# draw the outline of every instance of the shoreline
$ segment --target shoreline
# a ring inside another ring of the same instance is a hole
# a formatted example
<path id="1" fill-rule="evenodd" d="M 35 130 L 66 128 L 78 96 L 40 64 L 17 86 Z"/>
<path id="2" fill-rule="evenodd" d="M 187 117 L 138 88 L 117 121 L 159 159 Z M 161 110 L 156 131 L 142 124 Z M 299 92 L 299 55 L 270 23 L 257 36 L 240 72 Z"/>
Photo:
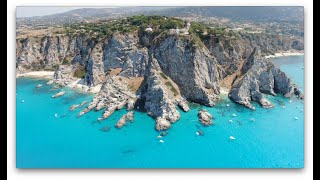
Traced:
<path id="1" fill-rule="evenodd" d="M 220 87 L 220 95 L 228 95 L 230 90 L 224 87 Z"/>
<path id="2" fill-rule="evenodd" d="M 54 74 L 54 71 L 32 71 L 30 72 L 23 73 L 19 74 L 16 74 L 16 78 L 24 77 L 31 78 L 39 78 L 51 80 Z"/>
<path id="3" fill-rule="evenodd" d="M 99 92 L 102 86 L 102 84 L 90 87 L 81 83 L 82 81 L 82 79 L 78 79 L 67 85 L 64 86 L 72 89 L 87 93 L 93 93 L 95 94 Z M 54 71 L 32 71 L 30 72 L 23 73 L 19 74 L 16 74 L 16 78 L 24 78 L 22 77 L 29 78 L 42 79 L 51 81 L 52 80 L 53 80 Z"/>
<path id="4" fill-rule="evenodd" d="M 71 88 L 74 89 L 79 90 L 83 92 L 89 93 L 93 93 L 95 94 L 99 92 L 100 92 L 100 90 L 102 86 L 102 84 L 99 84 L 95 86 L 92 86 L 90 87 L 81 83 L 79 83 L 83 80 L 82 79 L 78 79 L 67 85 L 66 86 Z"/>
<path id="5" fill-rule="evenodd" d="M 297 56 L 304 55 L 304 52 L 302 51 L 282 51 L 284 52 L 280 52 L 273 54 L 275 55 L 270 55 L 264 56 L 264 58 L 269 59 L 280 57 L 291 56 Z"/>

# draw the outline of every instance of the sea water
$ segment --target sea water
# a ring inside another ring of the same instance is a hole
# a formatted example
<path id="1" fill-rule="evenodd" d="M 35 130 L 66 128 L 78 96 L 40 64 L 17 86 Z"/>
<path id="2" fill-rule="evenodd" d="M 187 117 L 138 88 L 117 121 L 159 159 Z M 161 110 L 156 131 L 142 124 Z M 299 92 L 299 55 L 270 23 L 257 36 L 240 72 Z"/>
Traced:
<path id="1" fill-rule="evenodd" d="M 76 117 L 81 108 L 69 112 L 69 107 L 74 104 L 79 104 L 85 100 L 90 101 L 94 95 L 79 92 L 66 88 L 61 88 L 67 92 L 64 96 L 57 98 L 50 97 L 61 90 L 52 90 L 53 85 L 46 85 L 44 80 L 18 78 L 16 84 L 16 167 L 21 168 L 300 168 L 304 167 L 304 102 L 295 98 L 287 99 L 279 95 L 275 97 L 267 96 L 276 107 L 269 109 L 264 109 L 254 102 L 256 108 L 255 112 L 234 103 L 225 96 L 213 107 L 207 107 L 194 104 L 190 104 L 191 110 L 187 113 L 180 111 L 181 119 L 174 124 L 165 137 L 158 138 L 159 133 L 154 129 L 156 121 L 143 112 L 134 111 L 134 123 L 129 123 L 121 129 L 114 128 L 115 122 L 127 111 L 124 109 L 117 111 L 109 118 L 100 123 L 97 120 L 104 111 L 91 112 L 80 117 Z M 274 60 L 294 81 L 303 91 L 303 56 L 295 56 L 291 57 L 282 57 Z M 214 125 L 209 127 L 200 126 L 197 115 L 199 109 L 207 109 L 214 117 Z M 38 83 L 44 84 L 42 88 L 35 88 Z M 203 135 L 196 134 L 198 130 L 203 131 Z M 230 136 L 236 138 L 231 141 Z"/>

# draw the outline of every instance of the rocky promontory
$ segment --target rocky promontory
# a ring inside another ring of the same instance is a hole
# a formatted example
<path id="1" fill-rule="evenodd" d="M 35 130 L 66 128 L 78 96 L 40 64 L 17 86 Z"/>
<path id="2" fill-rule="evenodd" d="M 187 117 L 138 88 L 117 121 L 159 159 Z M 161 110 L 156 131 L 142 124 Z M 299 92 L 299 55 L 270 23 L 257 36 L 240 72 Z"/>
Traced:
<path id="1" fill-rule="evenodd" d="M 238 79 L 234 83 L 231 90 L 230 89 L 229 97 L 236 102 L 245 106 L 251 109 L 256 109 L 249 101 L 254 101 L 258 103 L 265 108 L 270 108 L 274 106 L 263 94 L 269 94 L 275 96 L 276 94 L 280 94 L 286 97 L 290 98 L 296 93 L 297 97 L 303 98 L 302 92 L 294 89 L 298 89 L 294 84 L 288 76 L 277 67 L 269 60 L 262 58 L 260 54 L 259 49 L 255 48 L 248 58 L 244 62 L 244 64 L 238 76 Z"/>
<path id="2" fill-rule="evenodd" d="M 250 102 L 255 101 L 265 108 L 271 108 L 275 106 L 264 96 L 267 94 L 275 96 L 279 94 L 289 98 L 295 96 L 303 100 L 303 94 L 290 78 L 269 60 L 264 58 L 265 55 L 288 50 L 303 50 L 303 39 L 289 36 L 271 36 L 267 34 L 240 33 L 233 35 L 223 36 L 210 31 L 209 27 L 203 32 L 199 31 L 193 23 L 189 24 L 180 19 L 174 18 L 153 16 L 149 17 L 139 16 L 94 25 L 108 31 L 84 32 L 86 23 L 73 27 L 74 32 L 67 28 L 65 32 L 47 35 L 16 38 L 16 70 L 18 74 L 34 71 L 53 71 L 54 74 L 48 84 L 55 84 L 62 86 L 79 87 L 86 91 L 96 92 L 91 102 L 73 106 L 69 109 L 82 108 L 78 115 L 81 116 L 92 110 L 96 111 L 103 110 L 100 121 L 108 118 L 114 111 L 124 108 L 130 111 L 136 108 L 144 111 L 155 119 L 155 129 L 164 131 L 181 118 L 178 108 L 185 112 L 190 110 L 187 102 L 194 102 L 202 105 L 213 106 L 218 99 L 222 88 L 228 90 L 230 99 L 251 109 L 256 109 Z M 211 116 L 202 111 L 198 113 L 200 122 L 204 125 L 212 125 Z M 116 126 L 120 128 L 125 124 L 128 114 L 119 120 Z M 60 92 L 52 97 L 58 97 L 64 94 Z M 115 31 L 114 27 L 119 27 Z"/>
<path id="3" fill-rule="evenodd" d="M 121 128 L 126 125 L 126 122 L 127 120 L 131 122 L 131 124 L 134 120 L 133 113 L 133 111 L 132 111 L 128 112 L 129 113 L 123 115 L 117 122 L 115 126 L 120 129 Z"/>

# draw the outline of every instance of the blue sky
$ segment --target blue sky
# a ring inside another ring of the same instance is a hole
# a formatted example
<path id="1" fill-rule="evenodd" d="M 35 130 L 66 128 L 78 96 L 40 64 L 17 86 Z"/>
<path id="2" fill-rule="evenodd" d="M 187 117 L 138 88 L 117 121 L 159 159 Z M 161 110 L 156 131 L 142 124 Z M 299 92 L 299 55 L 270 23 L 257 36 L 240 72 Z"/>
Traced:
<path id="1" fill-rule="evenodd" d="M 66 12 L 70 10 L 82 8 L 80 7 L 17 7 L 16 9 L 16 13 L 17 17 L 26 17 L 37 16 L 48 15 L 53 14 Z"/>

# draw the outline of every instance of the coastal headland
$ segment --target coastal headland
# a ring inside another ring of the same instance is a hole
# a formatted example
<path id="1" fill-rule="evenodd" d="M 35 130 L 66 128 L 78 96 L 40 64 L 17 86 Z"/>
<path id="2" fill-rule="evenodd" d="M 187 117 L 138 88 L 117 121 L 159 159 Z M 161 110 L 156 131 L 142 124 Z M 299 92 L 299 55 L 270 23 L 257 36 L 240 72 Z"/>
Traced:
<path id="1" fill-rule="evenodd" d="M 92 110 L 104 110 L 99 120 L 107 119 L 115 111 L 126 107 L 129 111 L 142 106 L 150 116 L 156 120 L 156 130 L 165 130 L 181 118 L 177 107 L 189 112 L 188 102 L 192 102 L 211 107 L 215 105 L 221 94 L 228 94 L 229 98 L 235 102 L 253 110 L 255 109 L 253 101 L 265 108 L 271 108 L 275 106 L 266 98 L 265 94 L 276 96 L 281 95 L 288 98 L 297 97 L 303 100 L 303 94 L 291 79 L 272 62 L 270 58 L 289 55 L 297 55 L 303 53 L 304 46 L 302 37 L 290 36 L 275 36 L 264 33 L 240 32 L 212 28 L 205 24 L 176 18 L 161 16 L 145 16 L 141 15 L 96 23 L 84 23 L 72 24 L 59 29 L 50 34 L 17 37 L 16 69 L 17 77 L 48 78 L 50 83 L 80 89 L 87 92 L 95 93 L 94 99 L 78 113 L 79 117 Z M 201 122 L 205 125 L 212 125 L 211 116 L 202 112 L 200 116 Z M 133 116 L 131 111 L 129 116 L 124 116 L 116 127 L 121 128 L 126 122 L 126 118 Z"/>

